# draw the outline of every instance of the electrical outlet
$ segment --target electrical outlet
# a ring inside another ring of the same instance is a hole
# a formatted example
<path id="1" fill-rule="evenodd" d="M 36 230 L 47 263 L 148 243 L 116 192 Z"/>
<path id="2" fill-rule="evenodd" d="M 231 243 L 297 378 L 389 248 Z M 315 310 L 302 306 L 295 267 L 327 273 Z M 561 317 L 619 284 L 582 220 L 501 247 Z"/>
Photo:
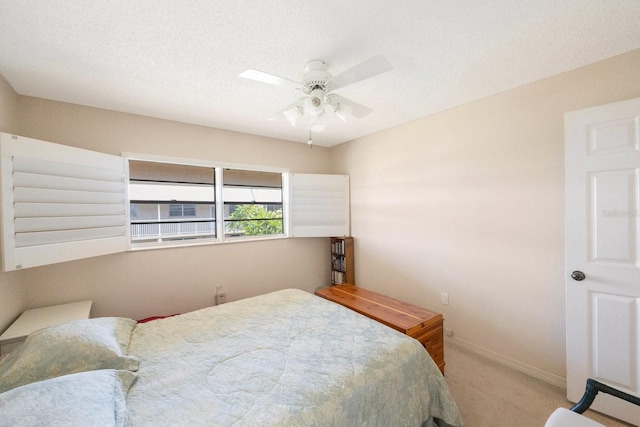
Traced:
<path id="1" fill-rule="evenodd" d="M 446 305 L 450 304 L 449 303 L 449 297 L 448 293 L 442 292 L 441 293 L 441 304 Z"/>
<path id="2" fill-rule="evenodd" d="M 449 337 L 453 336 L 454 333 L 452 329 L 448 328 L 445 328 L 444 331 L 446 336 Z"/>
<path id="3" fill-rule="evenodd" d="M 226 301 L 226 296 L 224 292 L 221 292 L 216 295 L 216 305 L 224 304 Z"/>
<path id="4" fill-rule="evenodd" d="M 218 286 L 216 287 L 215 304 L 217 305 L 224 304 L 226 301 L 226 296 L 224 292 L 223 286 Z"/>

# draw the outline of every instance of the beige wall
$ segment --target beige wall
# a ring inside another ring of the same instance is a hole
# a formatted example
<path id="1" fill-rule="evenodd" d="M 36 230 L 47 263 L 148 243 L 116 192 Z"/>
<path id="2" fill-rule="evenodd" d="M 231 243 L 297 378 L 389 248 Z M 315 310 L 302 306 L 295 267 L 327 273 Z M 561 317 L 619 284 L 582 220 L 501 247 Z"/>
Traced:
<path id="1" fill-rule="evenodd" d="M 0 76 L 0 132 L 12 133 L 15 132 L 18 127 L 18 108 L 17 110 L 18 95 L 2 76 Z"/>
<path id="2" fill-rule="evenodd" d="M 282 239 L 265 241 L 131 252 L 23 270 L 27 306 L 37 306 L 90 298 L 94 301 L 92 316 L 126 316 L 136 318 L 187 311 L 213 304 L 216 286 L 224 286 L 229 301 L 288 287 L 295 287 L 311 291 L 329 282 L 328 239 Z M 117 155 L 123 151 L 255 165 L 286 168 L 294 172 L 327 173 L 329 166 L 329 149 L 318 147 L 310 150 L 306 145 L 237 133 L 27 97 L 18 97 L 19 133 L 25 136 Z"/>
<path id="3" fill-rule="evenodd" d="M 24 289 L 21 285 L 22 276 L 19 272 L 5 273 L 0 270 L 0 332 L 4 330 L 22 311 L 25 303 L 24 298 Z M 18 96 L 2 76 L 0 76 L 0 132 L 14 133 L 18 127 L 18 121 L 17 110 Z M 0 255 L 2 250 L 0 246 Z"/>
<path id="4" fill-rule="evenodd" d="M 425 118 L 332 149 L 333 172 L 351 174 L 351 222 L 355 245 L 356 277 L 359 285 L 428 307 L 444 313 L 446 327 L 453 330 L 458 343 L 511 364 L 540 377 L 561 384 L 565 376 L 564 249 L 564 165 L 563 116 L 564 112 L 640 96 L 640 50 Z M 440 305 L 440 292 L 449 293 L 450 305 Z"/>

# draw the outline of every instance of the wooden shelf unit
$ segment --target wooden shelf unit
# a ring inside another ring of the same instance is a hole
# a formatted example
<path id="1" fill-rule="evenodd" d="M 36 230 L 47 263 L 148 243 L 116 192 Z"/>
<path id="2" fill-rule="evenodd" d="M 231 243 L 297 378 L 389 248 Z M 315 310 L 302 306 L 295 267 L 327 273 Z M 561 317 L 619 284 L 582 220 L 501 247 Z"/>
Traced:
<path id="1" fill-rule="evenodd" d="M 337 285 L 345 283 L 355 284 L 354 263 L 354 245 L 352 237 L 331 237 L 331 285 Z"/>

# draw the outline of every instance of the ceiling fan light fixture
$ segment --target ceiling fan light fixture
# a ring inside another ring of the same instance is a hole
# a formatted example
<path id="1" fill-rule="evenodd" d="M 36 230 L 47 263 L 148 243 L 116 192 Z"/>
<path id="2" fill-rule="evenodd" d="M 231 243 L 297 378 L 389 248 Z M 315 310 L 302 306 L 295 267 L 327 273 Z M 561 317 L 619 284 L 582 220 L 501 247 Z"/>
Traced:
<path id="1" fill-rule="evenodd" d="M 286 119 L 290 122 L 292 126 L 296 126 L 297 121 L 302 117 L 302 114 L 300 110 L 300 107 L 296 106 L 294 106 L 294 107 L 288 110 L 283 111 L 283 113 Z"/>
<path id="2" fill-rule="evenodd" d="M 318 116 L 324 112 L 324 100 L 323 102 L 324 95 L 324 91 L 319 88 L 313 90 L 306 99 L 305 102 L 304 113 L 314 116 Z"/>
<path id="3" fill-rule="evenodd" d="M 317 133 L 318 132 L 322 132 L 326 130 L 327 124 L 325 121 L 312 121 L 309 126 L 310 130 Z"/>
<path id="4" fill-rule="evenodd" d="M 331 94 L 327 96 L 325 105 L 326 111 L 330 111 L 333 113 L 345 123 L 347 123 L 348 117 L 352 115 L 353 110 L 352 106 L 344 102 L 340 102 L 344 99 L 335 94 Z"/>
<path id="5" fill-rule="evenodd" d="M 311 117 L 310 124 L 310 129 L 316 132 L 321 132 L 325 131 L 329 123 L 329 116 L 325 111 L 317 116 Z"/>
<path id="6" fill-rule="evenodd" d="M 314 132 L 322 132 L 327 129 L 325 124 L 318 123 L 314 123 L 316 124 L 311 125 L 310 129 Z"/>

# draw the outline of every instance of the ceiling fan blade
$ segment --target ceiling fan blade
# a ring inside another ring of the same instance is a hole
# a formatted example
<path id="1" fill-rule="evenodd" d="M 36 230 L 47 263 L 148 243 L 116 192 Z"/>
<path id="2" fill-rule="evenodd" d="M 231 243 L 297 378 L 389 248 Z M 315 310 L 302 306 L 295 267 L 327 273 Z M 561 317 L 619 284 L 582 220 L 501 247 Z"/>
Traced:
<path id="1" fill-rule="evenodd" d="M 336 114 L 346 113 L 357 118 L 362 118 L 369 114 L 373 111 L 372 109 L 356 102 L 339 95 L 335 94 L 330 94 L 331 102 L 338 106 L 336 110 Z"/>
<path id="2" fill-rule="evenodd" d="M 239 78 L 240 77 L 247 79 L 265 83 L 274 85 L 287 86 L 296 88 L 300 88 L 303 86 L 302 83 L 298 82 L 288 79 L 264 72 L 252 69 L 249 69 L 239 74 Z"/>
<path id="3" fill-rule="evenodd" d="M 368 59 L 357 65 L 330 79 L 328 85 L 332 91 L 346 86 L 369 78 L 391 70 L 393 67 L 383 56 L 379 55 Z"/>

